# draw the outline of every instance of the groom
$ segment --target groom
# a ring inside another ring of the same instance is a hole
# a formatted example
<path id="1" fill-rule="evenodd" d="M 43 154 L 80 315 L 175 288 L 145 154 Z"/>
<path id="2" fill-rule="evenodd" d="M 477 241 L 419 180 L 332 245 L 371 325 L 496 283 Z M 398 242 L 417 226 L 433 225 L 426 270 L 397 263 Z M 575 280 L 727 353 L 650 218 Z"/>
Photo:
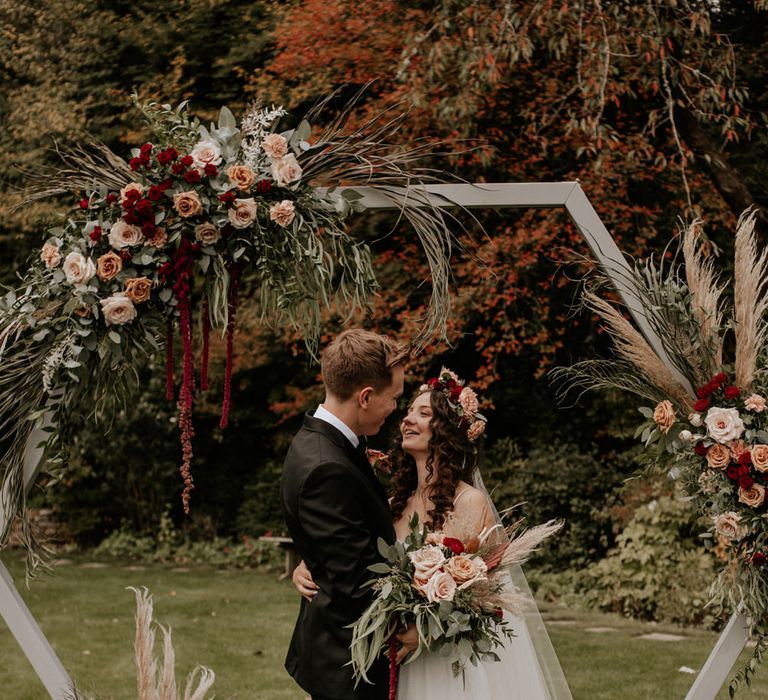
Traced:
<path id="1" fill-rule="evenodd" d="M 395 541 L 391 515 L 384 490 L 372 470 L 365 455 L 365 436 L 376 435 L 403 393 L 405 350 L 387 337 L 355 328 L 342 333 L 323 351 L 321 367 L 326 399 L 312 415 L 307 414 L 287 453 L 281 483 L 281 499 L 288 528 L 296 549 L 309 568 L 319 589 L 311 601 L 303 599 L 286 660 L 286 670 L 314 700 L 385 700 L 388 690 L 387 664 L 383 656 L 369 673 L 373 686 L 362 682 L 355 688 L 350 662 L 351 629 L 347 627 L 356 621 L 371 601 L 370 589 L 361 586 L 372 576 L 366 567 L 381 559 L 376 543 L 380 537 L 390 543 Z"/>

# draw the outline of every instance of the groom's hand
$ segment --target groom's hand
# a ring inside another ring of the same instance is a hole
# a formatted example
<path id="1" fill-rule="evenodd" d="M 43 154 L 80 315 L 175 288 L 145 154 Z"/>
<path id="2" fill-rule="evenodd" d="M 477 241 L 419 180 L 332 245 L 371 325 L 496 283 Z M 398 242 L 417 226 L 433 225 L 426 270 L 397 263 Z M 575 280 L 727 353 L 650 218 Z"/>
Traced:
<path id="1" fill-rule="evenodd" d="M 412 623 L 406 628 L 395 635 L 402 647 L 398 650 L 396 657 L 396 663 L 399 665 L 406 656 L 417 649 L 419 644 L 419 639 L 415 624 Z"/>
<path id="2" fill-rule="evenodd" d="M 319 589 L 312 578 L 310 570 L 302 560 L 294 570 L 292 577 L 294 585 L 302 596 L 310 603 Z"/>

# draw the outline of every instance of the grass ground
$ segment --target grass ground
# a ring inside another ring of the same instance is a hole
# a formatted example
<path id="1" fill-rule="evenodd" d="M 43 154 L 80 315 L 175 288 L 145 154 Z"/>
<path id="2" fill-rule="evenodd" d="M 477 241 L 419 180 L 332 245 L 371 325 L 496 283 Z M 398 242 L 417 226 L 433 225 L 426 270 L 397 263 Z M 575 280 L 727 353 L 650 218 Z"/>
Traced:
<path id="1" fill-rule="evenodd" d="M 204 567 L 179 568 L 157 565 L 142 567 L 112 562 L 99 565 L 80 557 L 58 567 L 53 576 L 34 581 L 28 591 L 23 585 L 23 564 L 13 552 L 0 557 L 15 577 L 22 595 L 71 675 L 83 689 L 113 700 L 133 700 L 136 696 L 132 656 L 134 598 L 126 586 L 147 586 L 154 595 L 156 620 L 172 626 L 180 677 L 199 663 L 213 668 L 218 676 L 213 689 L 218 700 L 301 700 L 304 695 L 281 667 L 298 605 L 290 583 L 277 580 L 275 575 L 248 571 L 225 571 Z M 683 698 L 695 676 L 679 672 L 681 665 L 699 670 L 718 636 L 706 631 L 644 624 L 609 615 L 577 612 L 545 606 L 542 611 L 575 700 L 661 700 Z M 5 700 L 45 700 L 47 695 L 7 629 L 0 623 L 0 696 Z M 768 668 L 757 683 L 738 697 L 768 698 Z M 684 641 L 668 642 L 641 640 L 639 635 L 650 632 L 669 632 L 686 636 Z M 586 631 L 595 627 L 611 629 L 602 633 Z M 717 698 L 729 697 L 725 689 Z"/>

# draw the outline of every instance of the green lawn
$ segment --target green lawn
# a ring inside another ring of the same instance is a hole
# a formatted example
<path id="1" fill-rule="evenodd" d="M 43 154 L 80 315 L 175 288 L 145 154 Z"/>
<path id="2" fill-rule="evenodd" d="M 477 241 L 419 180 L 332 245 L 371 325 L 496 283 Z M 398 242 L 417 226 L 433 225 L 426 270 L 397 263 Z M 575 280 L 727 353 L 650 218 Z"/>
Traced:
<path id="1" fill-rule="evenodd" d="M 298 604 L 290 583 L 278 581 L 275 575 L 246 571 L 223 571 L 197 566 L 186 569 L 155 565 L 144 568 L 113 562 L 95 569 L 82 556 L 58 567 L 53 575 L 33 582 L 29 591 L 23 587 L 23 566 L 16 553 L 5 553 L 1 557 L 19 583 L 23 595 L 71 675 L 83 689 L 114 700 L 136 699 L 132 655 L 134 598 L 125 586 L 147 586 L 154 595 L 156 620 L 173 626 L 179 676 L 187 673 L 197 662 L 212 667 L 218 676 L 213 689 L 218 700 L 301 700 L 304 696 L 281 667 Z M 717 637 L 713 633 L 637 623 L 613 616 L 545 607 L 543 612 L 575 700 L 626 700 L 683 698 L 695 676 L 677 671 L 682 666 L 699 669 Z M 0 677 L 3 700 L 43 700 L 48 697 L 7 629 L 0 624 Z M 641 640 L 636 637 L 647 632 L 668 632 L 686 635 L 685 641 L 669 642 Z M 742 692 L 741 697 L 768 698 L 768 680 L 762 679 L 749 691 Z M 594 627 L 608 627 L 614 630 L 601 633 L 585 631 Z M 717 697 L 728 698 L 725 690 Z"/>

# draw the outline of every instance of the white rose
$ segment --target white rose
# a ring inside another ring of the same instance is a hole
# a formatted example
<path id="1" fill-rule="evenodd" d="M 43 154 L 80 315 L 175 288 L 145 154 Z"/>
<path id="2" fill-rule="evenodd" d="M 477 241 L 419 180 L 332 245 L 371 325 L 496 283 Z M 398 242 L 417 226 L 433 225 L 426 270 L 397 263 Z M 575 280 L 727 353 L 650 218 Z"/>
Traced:
<path id="1" fill-rule="evenodd" d="M 144 239 L 142 231 L 136 226 L 128 224 L 124 220 L 119 220 L 112 224 L 108 237 L 110 245 L 116 250 L 121 250 L 126 247 L 133 246 L 143 243 Z"/>
<path id="2" fill-rule="evenodd" d="M 301 179 L 302 174 L 302 170 L 293 154 L 289 154 L 284 157 L 274 161 L 271 170 L 273 178 L 278 185 L 282 187 Z"/>
<path id="3" fill-rule="evenodd" d="M 687 417 L 692 426 L 696 427 L 700 427 L 702 424 L 702 419 L 700 413 L 692 413 Z"/>
<path id="4" fill-rule="evenodd" d="M 123 293 L 119 293 L 102 300 L 100 302 L 105 321 L 107 325 L 121 325 L 133 321 L 137 315 L 136 309 L 132 301 Z"/>
<path id="5" fill-rule="evenodd" d="M 218 143 L 211 139 L 204 139 L 197 143 L 190 154 L 196 167 L 203 168 L 208 164 L 219 165 L 222 160 L 221 152 Z"/>
<path id="6" fill-rule="evenodd" d="M 81 253 L 74 251 L 68 254 L 64 260 L 63 267 L 67 281 L 71 284 L 86 284 L 96 273 L 96 266 L 90 258 L 86 259 Z"/>
<path id="7" fill-rule="evenodd" d="M 428 600 L 432 602 L 453 601 L 457 586 L 455 580 L 447 572 L 437 572 L 428 581 L 425 588 L 425 593 Z"/>
<path id="8" fill-rule="evenodd" d="M 735 512 L 731 511 L 719 515 L 714 518 L 714 523 L 717 533 L 731 540 L 739 540 L 743 538 L 745 534 L 745 529 L 740 525 L 741 516 Z"/>
<path id="9" fill-rule="evenodd" d="M 712 407 L 708 411 L 704 421 L 706 425 L 709 436 L 721 443 L 725 443 L 740 438 L 745 428 L 737 409 L 733 408 L 728 408 Z"/>
<path id="10" fill-rule="evenodd" d="M 288 153 L 287 140 L 281 135 L 273 133 L 268 135 L 262 142 L 262 148 L 268 157 L 274 160 L 282 158 Z"/>
<path id="11" fill-rule="evenodd" d="M 427 545 L 414 552 L 409 552 L 409 557 L 415 568 L 415 577 L 419 579 L 426 579 L 439 570 L 446 560 L 441 548 L 437 546 Z"/>

